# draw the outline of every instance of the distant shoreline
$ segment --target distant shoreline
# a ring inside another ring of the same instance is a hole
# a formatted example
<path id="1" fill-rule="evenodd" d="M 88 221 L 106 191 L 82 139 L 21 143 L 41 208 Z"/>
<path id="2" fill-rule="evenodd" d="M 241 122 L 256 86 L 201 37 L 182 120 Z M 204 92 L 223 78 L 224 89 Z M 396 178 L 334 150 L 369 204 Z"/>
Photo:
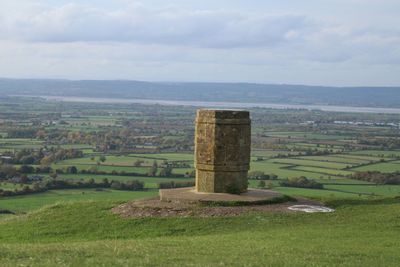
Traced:
<path id="1" fill-rule="evenodd" d="M 194 101 L 172 100 L 141 99 L 106 98 L 84 97 L 60 96 L 51 96 L 19 95 L 11 95 L 17 97 L 39 97 L 49 101 L 72 102 L 101 103 L 120 104 L 137 104 L 158 105 L 181 106 L 187 106 L 209 108 L 260 108 L 283 109 L 295 109 L 317 110 L 333 112 L 366 113 L 400 114 L 400 108 L 357 107 L 328 105 L 313 105 L 291 104 L 263 103 L 251 103 L 229 102 Z"/>

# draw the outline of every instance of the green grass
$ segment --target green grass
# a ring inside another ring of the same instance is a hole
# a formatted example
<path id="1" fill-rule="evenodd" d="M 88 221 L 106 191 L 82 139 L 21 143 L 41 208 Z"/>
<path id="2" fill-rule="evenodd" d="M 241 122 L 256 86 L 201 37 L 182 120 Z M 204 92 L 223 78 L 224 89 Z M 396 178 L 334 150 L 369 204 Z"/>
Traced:
<path id="1" fill-rule="evenodd" d="M 347 159 L 354 160 L 352 159 L 359 160 L 360 160 L 366 163 L 373 161 L 371 162 L 373 162 L 381 160 L 383 157 L 370 156 L 362 155 L 344 154 L 339 154 L 337 155 L 332 155 L 332 157 L 338 157 L 343 159 L 344 160 L 349 160 Z"/>
<path id="2" fill-rule="evenodd" d="M 394 163 L 391 162 L 387 163 L 378 163 L 360 167 L 354 168 L 351 170 L 358 171 L 372 171 L 389 172 L 393 172 L 400 171 L 400 164 L 398 163 L 392 162 Z"/>
<path id="3" fill-rule="evenodd" d="M 38 149 L 45 146 L 45 145 L 44 141 L 34 139 L 18 138 L 9 139 L 5 138 L 7 139 L 0 139 L 0 145 L 1 151 L 9 151 L 15 149 L 19 150 L 20 149 Z M 61 145 L 47 145 L 48 148 L 53 147 L 58 147 L 66 149 L 71 149 L 71 148 L 80 150 L 92 148 L 88 145 L 74 144 L 63 144 Z"/>
<path id="4" fill-rule="evenodd" d="M 158 188 L 158 183 L 165 182 L 173 181 L 175 182 L 190 181 L 194 181 L 194 179 L 192 178 L 172 178 L 164 177 L 166 178 L 160 177 L 146 177 L 126 176 L 104 175 L 77 174 L 60 174 L 58 177 L 62 179 L 66 178 L 67 179 L 74 179 L 78 180 L 82 179 L 87 180 L 91 178 L 93 178 L 95 181 L 100 182 L 105 178 L 106 178 L 110 181 L 114 180 L 117 181 L 125 182 L 134 180 L 138 180 L 144 182 L 145 184 L 145 188 Z"/>
<path id="5" fill-rule="evenodd" d="M 69 166 L 75 166 L 79 170 L 78 171 L 94 169 L 98 171 L 111 172 L 113 171 L 130 173 L 131 172 L 140 174 L 144 174 L 148 173 L 149 167 L 141 167 L 117 166 L 107 165 L 87 164 L 79 164 L 75 163 L 65 164 L 64 161 L 63 162 L 55 164 L 51 166 L 56 169 L 60 169 L 64 168 L 65 169 Z"/>
<path id="6" fill-rule="evenodd" d="M 281 137 L 286 138 L 290 136 L 292 138 L 308 139 L 312 140 L 316 139 L 321 140 L 334 140 L 341 139 L 345 138 L 345 136 L 339 135 L 333 135 L 314 133 L 304 132 L 288 131 L 284 131 L 278 132 L 280 131 L 275 131 L 273 132 L 265 132 L 264 134 L 269 136 L 276 137 Z"/>
<path id="7" fill-rule="evenodd" d="M 366 155 L 370 156 L 387 157 L 400 157 L 400 151 L 394 151 L 376 150 L 359 150 L 361 151 L 350 152 L 350 154 L 357 155 Z"/>
<path id="8" fill-rule="evenodd" d="M 282 187 L 276 187 L 272 189 L 281 193 L 292 196 L 299 196 L 303 197 L 310 198 L 325 200 L 330 200 L 339 198 L 342 199 L 352 199 L 357 197 L 359 196 L 353 193 L 343 192 L 342 192 L 331 190 L 310 189 L 304 188 Z"/>
<path id="9" fill-rule="evenodd" d="M 304 166 L 298 166 L 293 169 L 304 171 L 307 171 L 311 173 L 318 173 L 326 175 L 330 175 L 343 176 L 350 175 L 354 172 L 343 170 L 338 170 L 323 168 L 314 167 Z M 311 175 L 307 175 L 305 176 L 309 176 Z"/>
<path id="10" fill-rule="evenodd" d="M 25 212 L 37 209 L 47 205 L 51 205 L 60 202 L 73 202 L 85 200 L 89 200 L 98 202 L 111 201 L 127 201 L 133 199 L 151 197 L 157 195 L 157 191 L 131 192 L 133 191 L 118 191 L 105 189 L 101 191 L 97 191 L 93 189 L 78 189 L 80 190 L 71 189 L 69 190 L 51 190 L 44 193 L 29 195 L 12 197 L 0 198 L 0 209 L 10 210 L 16 212 Z"/>
<path id="11" fill-rule="evenodd" d="M 312 160 L 300 159 L 295 159 L 291 158 L 289 159 L 274 159 L 273 162 L 286 164 L 293 165 L 308 166 L 325 168 L 336 169 L 341 169 L 345 168 L 349 165 L 347 164 L 332 162 L 325 162 Z"/>
<path id="12" fill-rule="evenodd" d="M 340 145 L 337 145 L 324 144 L 312 143 L 301 143 L 295 142 L 297 143 L 293 143 L 293 145 L 298 146 L 315 149 L 321 149 L 325 150 L 328 149 L 328 150 L 332 149 L 334 150 L 341 149 L 344 147 Z"/>
<path id="13" fill-rule="evenodd" d="M 64 169 L 66 170 L 68 166 L 76 166 L 76 167 L 78 171 L 89 170 L 96 169 L 94 170 L 110 173 L 114 171 L 118 172 L 133 173 L 139 174 L 142 175 L 146 175 L 148 172 L 150 167 L 139 167 L 117 166 L 108 165 L 84 164 L 80 165 L 76 164 L 67 165 L 61 164 L 53 164 L 52 167 L 56 169 Z M 172 174 L 185 174 L 188 172 L 190 173 L 193 169 L 191 168 L 173 168 Z M 158 168 L 158 173 L 160 172 L 161 168 Z M 86 175 L 84 176 L 90 176 L 90 174 Z"/>
<path id="14" fill-rule="evenodd" d="M 350 199 L 359 198 L 359 193 L 353 192 L 346 187 L 347 191 L 342 191 L 337 189 L 338 185 L 332 185 L 332 190 L 330 190 L 330 186 L 325 186 L 326 189 L 322 190 L 318 189 L 298 188 L 290 187 L 280 187 L 278 179 L 273 181 L 266 181 L 267 184 L 271 182 L 273 186 L 272 190 L 294 197 L 301 196 L 299 197 L 313 198 L 321 200 L 328 200 L 337 198 L 344 199 Z M 250 187 L 257 188 L 258 182 L 257 180 L 249 180 Z M 366 193 L 361 195 L 361 198 L 365 198 L 371 192 L 364 192 Z M 396 194 L 391 194 L 391 196 L 396 196 Z M 328 182 L 327 185 L 331 185 Z M 375 195 L 378 196 L 378 194 Z"/>
<path id="15" fill-rule="evenodd" d="M 304 171 L 297 169 L 287 169 L 287 167 L 295 166 L 293 165 L 274 163 L 270 161 L 264 161 L 260 162 L 251 162 L 251 166 L 250 171 L 263 171 L 268 174 L 275 174 L 279 176 L 279 178 L 288 178 L 304 176 L 313 179 L 328 178 L 330 177 L 334 179 L 336 178 L 340 179 L 340 176 L 335 177 L 335 175 L 340 175 L 337 173 L 342 171 L 338 170 L 330 170 L 336 174 L 330 174 L 325 171 L 330 169 L 323 169 L 324 171 L 323 173 L 319 173 L 313 172 L 316 170 L 308 170 Z"/>
<path id="16" fill-rule="evenodd" d="M 16 150 L 23 149 L 37 149 L 43 146 L 43 141 L 33 139 L 19 138 L 6 138 L 4 139 L 0 139 L 0 148 L 7 150 L 11 150 L 16 149 Z"/>
<path id="17" fill-rule="evenodd" d="M 274 156 L 276 156 L 280 154 L 282 155 L 286 155 L 293 152 L 291 152 L 286 150 L 252 150 L 251 155 L 254 157 L 261 157 L 270 158 Z"/>
<path id="18" fill-rule="evenodd" d="M 138 157 L 142 158 L 155 159 L 165 160 L 172 161 L 193 161 L 194 157 L 193 153 L 159 153 L 157 154 L 130 154 L 130 156 Z"/>
<path id="19" fill-rule="evenodd" d="M 341 151 L 341 149 L 337 148 L 332 148 L 334 149 L 329 148 L 325 148 L 325 146 L 316 147 L 315 144 L 308 144 L 306 145 L 300 144 L 291 143 L 286 145 L 286 148 L 292 150 L 300 150 L 305 151 L 311 149 L 314 151 L 321 151 L 332 150 L 332 152 L 336 153 Z"/>
<path id="20" fill-rule="evenodd" d="M 1 182 L 0 185 L 0 189 L 7 190 L 21 189 L 22 187 L 27 186 L 31 186 L 28 184 L 18 184 L 3 182 Z"/>
<path id="21" fill-rule="evenodd" d="M 100 162 L 100 156 L 95 156 L 93 160 L 89 157 L 78 158 L 60 161 L 59 164 L 66 165 L 84 164 L 85 165 L 96 165 L 98 161 L 101 165 L 127 166 L 132 167 L 134 166 L 134 162 L 138 160 L 138 158 L 127 156 L 106 156 L 106 161 L 104 162 Z M 148 159 L 144 159 L 145 163 L 149 166 L 153 163 L 153 161 Z M 162 161 L 158 162 L 161 163 Z"/>
<path id="22" fill-rule="evenodd" d="M 175 174 L 183 174 L 183 175 L 187 173 L 189 173 L 195 169 L 193 168 L 173 168 L 172 173 Z"/>
<path id="23" fill-rule="evenodd" d="M 397 266 L 400 260 L 399 247 L 400 222 L 398 216 L 400 201 L 388 200 L 343 202 L 331 202 L 336 208 L 336 212 L 328 214 L 282 213 L 255 213 L 237 217 L 217 218 L 164 218 L 142 219 L 122 219 L 110 213 L 110 208 L 116 204 L 112 202 L 83 202 L 56 204 L 18 218 L 8 217 L 0 222 L 0 253 L 3 266 L 27 265 L 32 266 L 52 266 L 56 265 L 81 266 L 173 266 L 181 265 L 200 266 L 339 266 Z"/>
<path id="24" fill-rule="evenodd" d="M 24 138 L 6 138 L 4 139 L 0 139 L 0 143 L 3 144 L 36 144 L 40 144 L 44 142 L 39 140 L 34 139 Z"/>
<path id="25" fill-rule="evenodd" d="M 330 178 L 314 179 L 318 182 L 325 184 L 338 184 L 361 185 L 369 185 L 374 184 L 369 182 L 358 180 L 356 180 L 348 178 L 343 177 L 339 178 L 332 178 L 332 177 Z"/>
<path id="26" fill-rule="evenodd" d="M 368 185 L 362 184 L 364 185 L 343 185 L 327 184 L 323 187 L 328 190 L 335 190 L 343 192 L 346 192 L 354 194 L 368 195 L 372 195 L 384 197 L 391 197 L 400 196 L 400 185 L 373 185 L 375 184 Z"/>
<path id="27" fill-rule="evenodd" d="M 316 189 L 285 187 L 281 187 L 278 180 L 274 181 L 266 181 L 267 183 L 271 182 L 273 185 L 273 190 L 291 196 L 297 196 L 321 199 L 323 200 L 340 199 L 357 199 L 370 198 L 393 197 L 400 196 L 400 185 L 378 185 L 365 183 L 348 183 L 355 180 L 350 180 L 343 182 L 338 180 L 329 182 L 321 180 L 317 181 L 324 184 L 324 190 Z M 255 180 L 250 180 L 250 186 L 256 188 L 259 182 Z"/>
<path id="28" fill-rule="evenodd" d="M 296 158 L 307 160 L 312 160 L 317 161 L 324 162 L 328 163 L 329 162 L 346 164 L 347 165 L 354 165 L 366 163 L 369 163 L 369 160 L 364 159 L 352 158 L 344 157 L 344 154 L 337 154 L 339 155 L 321 156 L 308 156 L 298 157 Z M 377 162 L 379 160 L 378 158 Z"/>
<path id="29" fill-rule="evenodd" d="M 163 163 L 166 158 L 169 161 L 188 161 L 188 163 L 192 165 L 193 161 L 193 155 L 189 154 L 167 153 L 169 154 L 133 154 L 129 156 L 106 156 L 106 162 L 100 162 L 100 156 L 95 156 L 93 160 L 89 157 L 78 158 L 66 160 L 61 161 L 56 164 L 52 164 L 54 168 L 65 168 L 69 166 L 76 166 L 78 170 L 88 170 L 92 168 L 95 168 L 100 171 L 107 171 L 105 172 L 118 171 L 133 172 L 143 174 L 147 173 L 149 169 L 152 165 L 155 160 L 159 165 Z M 173 173 L 180 174 L 184 174 L 191 171 L 191 168 L 174 168 Z M 134 163 L 138 160 L 142 160 L 144 162 L 141 167 L 134 167 Z"/>

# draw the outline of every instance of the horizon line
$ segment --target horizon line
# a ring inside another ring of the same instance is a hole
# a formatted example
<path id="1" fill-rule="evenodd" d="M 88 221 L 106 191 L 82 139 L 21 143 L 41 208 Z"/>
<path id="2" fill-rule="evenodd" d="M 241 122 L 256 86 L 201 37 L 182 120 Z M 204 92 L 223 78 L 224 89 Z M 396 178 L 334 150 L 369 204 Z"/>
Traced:
<path id="1" fill-rule="evenodd" d="M 289 86 L 298 86 L 315 87 L 338 88 L 364 88 L 362 87 L 369 88 L 399 88 L 400 90 L 400 85 L 392 86 L 384 86 L 386 85 L 378 86 L 363 85 L 345 86 L 323 85 L 315 85 L 295 83 L 285 83 L 251 82 L 245 81 L 239 82 L 217 81 L 151 81 L 147 80 L 125 79 L 85 79 L 63 78 L 20 78 L 0 77 L 0 81 L 3 80 L 19 80 L 50 81 L 62 81 L 79 82 L 86 81 L 115 82 L 135 82 L 148 83 L 169 84 L 167 83 L 176 84 L 238 84 L 261 85 Z"/>

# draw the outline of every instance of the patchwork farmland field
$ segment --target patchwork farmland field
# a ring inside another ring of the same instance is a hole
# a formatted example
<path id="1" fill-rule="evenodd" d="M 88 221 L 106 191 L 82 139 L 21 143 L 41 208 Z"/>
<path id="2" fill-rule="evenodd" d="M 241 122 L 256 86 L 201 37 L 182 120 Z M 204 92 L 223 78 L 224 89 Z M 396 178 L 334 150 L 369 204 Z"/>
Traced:
<path id="1" fill-rule="evenodd" d="M 398 129 L 391 126 L 336 125 L 333 121 L 354 118 L 368 123 L 372 120 L 388 123 L 399 119 L 394 115 L 322 113 L 318 111 L 255 109 L 251 111 L 253 124 L 249 187 L 271 189 L 291 197 L 306 198 L 323 203 L 337 210 L 331 214 L 308 214 L 281 212 L 251 212 L 237 217 L 211 218 L 162 218 L 134 219 L 122 218 L 110 212 L 112 208 L 132 200 L 158 197 L 158 188 L 189 186 L 194 183 L 193 123 L 195 111 L 193 107 L 67 103 L 15 98 L 0 106 L 0 241 L 1 266 L 22 266 L 87 265 L 91 266 L 114 265 L 117 258 L 119 266 L 140 265 L 173 266 L 190 260 L 194 266 L 235 265 L 249 265 L 248 259 L 268 259 L 270 265 L 308 266 L 312 260 L 315 265 L 396 266 L 399 260 L 396 253 L 399 244 L 396 213 L 399 209 L 400 185 L 395 182 L 355 179 L 355 174 L 369 175 L 367 171 L 379 172 L 380 176 L 393 175 L 400 171 L 400 148 L 396 144 Z M 287 185 L 288 181 L 303 178 L 321 185 L 319 189 Z M 16 113 L 11 116 L 5 105 L 14 105 Z M 225 261 L 221 262 L 220 246 L 224 246 Z M 310 255 L 309 251 L 320 252 Z"/>
<path id="2" fill-rule="evenodd" d="M 350 154 L 357 155 L 375 156 L 378 157 L 390 157 L 388 158 L 400 157 L 400 151 L 396 151 L 376 150 L 363 150 L 361 151 L 356 151 L 350 152 Z"/>
<path id="3" fill-rule="evenodd" d="M 388 163 L 378 163 L 360 167 L 354 168 L 351 170 L 358 171 L 372 171 L 389 172 L 393 172 L 400 171 L 400 164 L 397 162 L 392 162 Z"/>
<path id="4" fill-rule="evenodd" d="M 337 169 L 339 170 L 345 168 L 349 166 L 346 164 L 334 162 L 324 161 L 322 156 L 320 161 L 315 159 L 311 160 L 308 160 L 308 158 L 304 157 L 301 159 L 280 159 L 274 160 L 274 162 L 279 163 L 294 165 L 298 166 L 317 167 L 321 167 L 331 169 Z"/>

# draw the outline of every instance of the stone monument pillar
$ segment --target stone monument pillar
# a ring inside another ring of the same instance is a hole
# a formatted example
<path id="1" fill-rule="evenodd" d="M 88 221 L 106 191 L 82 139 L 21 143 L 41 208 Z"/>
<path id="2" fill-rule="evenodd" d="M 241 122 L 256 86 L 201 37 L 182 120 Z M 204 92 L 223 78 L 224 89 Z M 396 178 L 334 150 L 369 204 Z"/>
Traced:
<path id="1" fill-rule="evenodd" d="M 248 111 L 228 110 L 213 110 L 203 109 L 197 111 L 195 141 L 196 192 L 219 193 L 242 193 L 247 191 L 248 184 L 247 177 L 247 173 L 249 169 L 250 157 L 251 133 L 251 123 Z"/>

